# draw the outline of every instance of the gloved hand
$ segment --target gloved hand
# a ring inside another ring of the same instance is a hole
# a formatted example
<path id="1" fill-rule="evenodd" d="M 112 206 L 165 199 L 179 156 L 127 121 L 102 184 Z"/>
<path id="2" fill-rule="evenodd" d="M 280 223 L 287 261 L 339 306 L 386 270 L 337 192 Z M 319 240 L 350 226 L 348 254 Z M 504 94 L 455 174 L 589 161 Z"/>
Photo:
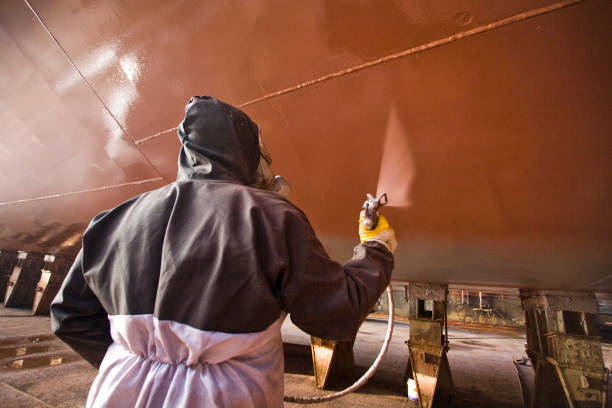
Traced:
<path id="1" fill-rule="evenodd" d="M 387 220 L 383 215 L 379 215 L 378 222 L 375 229 L 371 230 L 366 229 L 363 223 L 365 216 L 365 211 L 361 211 L 359 221 L 359 234 L 361 242 L 370 241 L 376 241 L 385 245 L 393 254 L 397 246 L 397 242 L 394 231 L 389 225 Z"/>

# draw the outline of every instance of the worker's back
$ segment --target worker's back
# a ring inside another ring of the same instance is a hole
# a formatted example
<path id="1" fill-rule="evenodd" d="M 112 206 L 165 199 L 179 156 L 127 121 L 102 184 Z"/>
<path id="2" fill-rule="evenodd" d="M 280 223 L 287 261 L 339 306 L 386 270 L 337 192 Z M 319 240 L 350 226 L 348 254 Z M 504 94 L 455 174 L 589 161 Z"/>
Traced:
<path id="1" fill-rule="evenodd" d="M 110 315 L 153 314 L 160 319 L 176 321 L 203 330 L 243 333 L 263 330 L 279 317 L 281 312 L 279 279 L 286 270 L 288 252 L 283 224 L 289 218 L 301 218 L 301 212 L 284 199 L 273 193 L 225 181 L 196 180 L 184 182 L 176 182 L 157 190 L 143 194 L 96 218 L 85 234 L 83 241 L 83 269 L 86 281 Z"/>

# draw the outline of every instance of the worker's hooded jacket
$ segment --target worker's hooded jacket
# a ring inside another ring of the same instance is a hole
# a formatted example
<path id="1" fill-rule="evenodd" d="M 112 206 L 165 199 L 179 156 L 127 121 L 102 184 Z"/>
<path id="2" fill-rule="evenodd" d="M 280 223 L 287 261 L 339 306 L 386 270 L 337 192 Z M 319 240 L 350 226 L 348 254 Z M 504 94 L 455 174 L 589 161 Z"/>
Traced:
<path id="1" fill-rule="evenodd" d="M 350 341 L 390 280 L 394 257 L 383 244 L 372 241 L 357 245 L 352 259 L 343 265 L 331 260 L 315 235 L 305 215 L 289 201 L 272 192 L 251 187 L 260 158 L 257 125 L 241 111 L 211 97 L 193 97 L 187 105 L 185 119 L 177 129 L 182 143 L 177 182 L 137 196 L 95 217 L 83 235 L 82 248 L 50 309 L 54 333 L 100 370 L 90 392 L 87 406 L 282 406 L 283 362 L 280 327 L 287 312 L 298 327 L 316 337 Z"/>

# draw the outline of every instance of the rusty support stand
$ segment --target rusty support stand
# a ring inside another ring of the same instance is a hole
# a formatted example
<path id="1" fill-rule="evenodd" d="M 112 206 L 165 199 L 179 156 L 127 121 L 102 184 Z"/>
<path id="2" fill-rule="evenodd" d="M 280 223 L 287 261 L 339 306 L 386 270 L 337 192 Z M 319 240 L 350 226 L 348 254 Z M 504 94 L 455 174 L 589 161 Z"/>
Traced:
<path id="1" fill-rule="evenodd" d="M 4 301 L 6 289 L 8 281 L 13 269 L 17 262 L 17 251 L 4 250 L 0 250 L 0 302 Z"/>
<path id="2" fill-rule="evenodd" d="M 405 297 L 409 305 L 410 339 L 407 343 L 409 350 L 409 362 L 406 370 L 405 381 L 409 388 L 407 394 L 411 397 L 411 379 L 416 387 L 419 408 L 429 408 L 433 406 L 448 406 L 454 394 L 454 386 L 447 357 L 448 345 L 447 309 L 448 285 L 432 284 L 410 283 L 406 286 Z"/>
<path id="3" fill-rule="evenodd" d="M 13 269 L 7 285 L 4 303 L 4 307 L 30 307 L 33 303 L 36 284 L 39 280 L 43 263 L 43 256 L 40 254 L 23 252 L 19 252 L 17 262 Z"/>
<path id="4" fill-rule="evenodd" d="M 323 389 L 330 377 L 351 377 L 355 375 L 355 367 L 353 349 L 354 342 L 329 340 L 311 336 L 311 347 L 315 380 L 315 384 L 318 389 Z"/>
<path id="5" fill-rule="evenodd" d="M 66 274 L 72 263 L 71 260 L 57 255 L 44 255 L 44 265 L 42 269 L 40 279 L 36 286 L 34 300 L 32 310 L 32 315 L 41 314 L 48 314 L 50 309 L 50 304 L 57 293 L 64 279 Z"/>
<path id="6" fill-rule="evenodd" d="M 605 407 L 608 371 L 604 365 L 600 338 L 595 336 L 597 309 L 597 301 L 592 293 L 580 293 L 541 291 L 520 291 L 526 315 L 527 338 L 526 351 L 535 368 L 535 380 L 533 396 L 528 406 L 532 408 L 565 407 L 575 408 L 584 407 Z"/>

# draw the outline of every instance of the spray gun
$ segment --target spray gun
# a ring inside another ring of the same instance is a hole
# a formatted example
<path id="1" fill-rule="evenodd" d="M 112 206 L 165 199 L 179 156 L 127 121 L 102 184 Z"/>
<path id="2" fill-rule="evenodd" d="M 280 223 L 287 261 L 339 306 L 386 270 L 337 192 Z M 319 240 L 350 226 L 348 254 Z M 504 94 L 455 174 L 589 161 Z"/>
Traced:
<path id="1" fill-rule="evenodd" d="M 363 224 L 366 229 L 371 230 L 375 229 L 378 222 L 378 209 L 388 203 L 387 194 L 383 193 L 378 197 L 376 198 L 368 192 L 367 194 L 367 200 L 364 202 L 363 207 L 365 214 Z"/>

